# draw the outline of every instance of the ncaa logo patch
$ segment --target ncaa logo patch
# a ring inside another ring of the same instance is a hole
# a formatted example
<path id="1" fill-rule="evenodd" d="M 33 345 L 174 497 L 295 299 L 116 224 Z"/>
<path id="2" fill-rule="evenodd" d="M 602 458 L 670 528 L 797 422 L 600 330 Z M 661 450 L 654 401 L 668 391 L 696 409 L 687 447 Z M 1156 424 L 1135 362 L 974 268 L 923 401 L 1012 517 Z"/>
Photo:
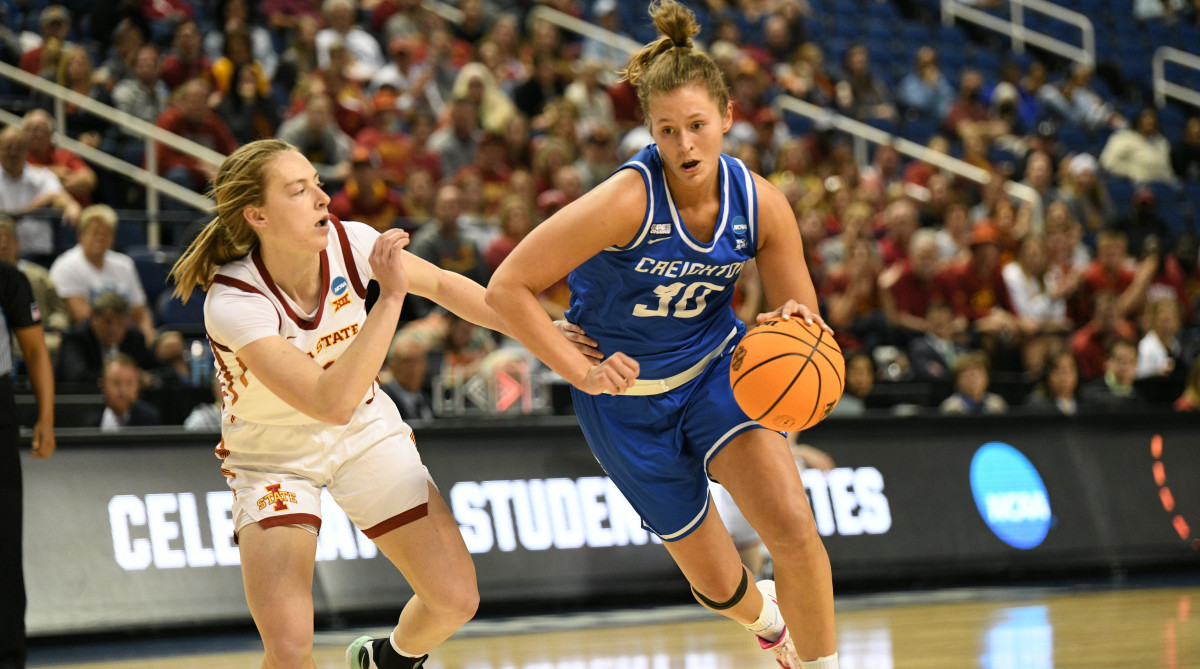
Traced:
<path id="1" fill-rule="evenodd" d="M 334 296 L 342 296 L 348 289 L 348 282 L 346 278 L 342 276 L 335 277 L 331 284 L 331 290 Z"/>
<path id="2" fill-rule="evenodd" d="M 747 220 L 742 216 L 739 215 L 734 218 L 732 228 L 733 232 L 737 234 L 745 234 L 748 230 Z"/>
<path id="3" fill-rule="evenodd" d="M 972 459 L 970 467 L 970 483 L 973 496 L 980 514 L 991 531 L 1005 543 L 1015 548 L 1026 550 L 1034 548 L 1041 544 L 1050 530 L 1053 520 L 1046 487 L 1036 468 L 1020 451 L 1003 442 L 989 442 L 978 449 Z"/>
<path id="4" fill-rule="evenodd" d="M 747 353 L 745 348 L 739 345 L 735 350 L 731 362 L 731 369 L 735 372 L 739 371 L 741 366 L 743 363 Z"/>

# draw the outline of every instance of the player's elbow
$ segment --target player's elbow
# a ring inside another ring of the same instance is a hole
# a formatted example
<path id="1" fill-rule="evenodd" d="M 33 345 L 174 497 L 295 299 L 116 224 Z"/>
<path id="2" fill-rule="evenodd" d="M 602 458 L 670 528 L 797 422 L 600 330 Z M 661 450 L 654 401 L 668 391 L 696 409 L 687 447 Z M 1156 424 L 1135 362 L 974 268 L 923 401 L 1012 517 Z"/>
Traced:
<path id="1" fill-rule="evenodd" d="M 490 279 L 486 288 L 484 297 L 486 305 L 498 314 L 504 314 L 513 305 L 521 291 L 531 292 L 520 283 L 502 266 Z"/>
<path id="2" fill-rule="evenodd" d="M 501 313 L 501 308 L 504 302 L 504 293 L 509 289 L 502 275 L 497 273 L 490 280 L 485 290 L 484 299 L 486 305 L 498 314 Z"/>
<path id="3" fill-rule="evenodd" d="M 335 407 L 330 413 L 328 422 L 340 426 L 344 426 L 349 424 L 357 408 L 357 404 L 353 405 Z"/>
<path id="4" fill-rule="evenodd" d="M 338 426 L 346 426 L 351 420 L 358 405 L 343 406 L 338 403 L 332 403 L 318 408 L 314 411 L 305 412 L 311 416 L 322 422 Z"/>

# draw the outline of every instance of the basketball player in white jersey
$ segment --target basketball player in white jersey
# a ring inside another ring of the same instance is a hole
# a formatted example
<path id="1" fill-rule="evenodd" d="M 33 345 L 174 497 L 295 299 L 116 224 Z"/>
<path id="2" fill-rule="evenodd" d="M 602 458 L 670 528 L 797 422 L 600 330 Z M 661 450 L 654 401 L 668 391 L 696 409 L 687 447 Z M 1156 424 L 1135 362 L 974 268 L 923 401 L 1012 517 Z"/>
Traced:
<path id="1" fill-rule="evenodd" d="M 422 665 L 428 652 L 473 616 L 479 603 L 474 567 L 455 522 L 421 462 L 412 432 L 376 379 L 396 328 L 406 293 L 421 295 L 482 326 L 500 330 L 504 326 L 483 300 L 483 288 L 465 277 L 445 271 L 404 251 L 409 236 L 397 228 L 380 234 L 364 224 L 332 219 L 317 172 L 306 158 L 285 142 L 271 139 L 247 143 L 224 161 L 213 184 L 217 213 L 171 271 L 184 300 L 198 287 L 206 289 L 205 323 L 220 378 L 223 402 L 222 440 L 216 451 L 235 496 L 233 514 L 248 604 L 265 646 L 264 668 L 314 668 L 312 580 L 321 514 L 321 490 L 324 486 L 352 520 L 399 569 L 415 592 L 388 639 L 359 638 L 346 652 L 351 669 L 411 669 Z M 365 310 L 366 286 L 374 278 L 381 291 L 369 314 Z"/>
<path id="2" fill-rule="evenodd" d="M 746 262 L 755 258 L 771 312 L 757 319 L 801 317 L 828 329 L 820 317 L 794 213 L 781 192 L 738 160 L 721 153 L 723 135 L 732 126 L 732 106 L 723 72 L 709 56 L 694 49 L 690 38 L 700 32 L 694 14 L 674 0 L 652 2 L 649 10 L 662 37 L 635 54 L 623 74 L 636 89 L 654 144 L 645 147 L 602 183 L 549 218 L 526 237 L 498 268 L 487 288 L 487 300 L 524 345 L 574 386 L 572 395 L 579 422 L 593 454 L 641 517 L 645 527 L 658 535 L 690 583 L 697 601 L 745 626 L 788 669 L 837 669 L 831 568 L 785 437 L 756 423 L 739 409 L 729 385 L 729 357 L 745 330 L 730 308 L 734 284 Z M 775 579 L 751 585 L 734 544 L 710 502 L 708 478 L 724 485 L 773 555 Z M 538 305 L 537 294 L 567 274 L 572 296 L 566 319 L 582 327 L 608 357 L 597 365 L 565 342 Z"/>

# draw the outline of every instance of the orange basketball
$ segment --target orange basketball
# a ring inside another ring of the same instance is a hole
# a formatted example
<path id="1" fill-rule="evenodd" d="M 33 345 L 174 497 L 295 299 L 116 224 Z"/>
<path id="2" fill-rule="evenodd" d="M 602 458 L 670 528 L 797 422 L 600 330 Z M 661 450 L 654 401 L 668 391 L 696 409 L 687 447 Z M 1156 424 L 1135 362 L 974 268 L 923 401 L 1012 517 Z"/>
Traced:
<path id="1" fill-rule="evenodd" d="M 787 320 L 775 319 L 767 321 L 748 332 L 734 351 L 730 367 L 730 381 L 735 398 L 744 412 L 765 427 L 781 431 L 804 430 L 823 420 L 838 402 L 844 389 L 844 357 L 832 336 L 814 324 L 806 324 L 802 318 L 794 317 Z"/>

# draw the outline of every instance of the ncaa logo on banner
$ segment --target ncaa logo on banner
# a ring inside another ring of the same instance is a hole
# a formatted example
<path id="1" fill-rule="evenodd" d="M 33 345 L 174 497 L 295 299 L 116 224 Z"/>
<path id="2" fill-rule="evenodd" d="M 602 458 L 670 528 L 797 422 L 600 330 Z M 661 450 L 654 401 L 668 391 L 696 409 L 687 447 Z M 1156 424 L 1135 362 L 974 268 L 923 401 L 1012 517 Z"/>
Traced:
<path id="1" fill-rule="evenodd" d="M 988 527 L 997 537 L 1012 547 L 1025 550 L 1034 548 L 1041 544 L 1048 533 L 1053 519 L 1045 485 L 1036 468 L 1021 452 L 1006 443 L 990 442 L 979 448 L 973 456 L 970 467 L 970 484 L 977 508 Z"/>

